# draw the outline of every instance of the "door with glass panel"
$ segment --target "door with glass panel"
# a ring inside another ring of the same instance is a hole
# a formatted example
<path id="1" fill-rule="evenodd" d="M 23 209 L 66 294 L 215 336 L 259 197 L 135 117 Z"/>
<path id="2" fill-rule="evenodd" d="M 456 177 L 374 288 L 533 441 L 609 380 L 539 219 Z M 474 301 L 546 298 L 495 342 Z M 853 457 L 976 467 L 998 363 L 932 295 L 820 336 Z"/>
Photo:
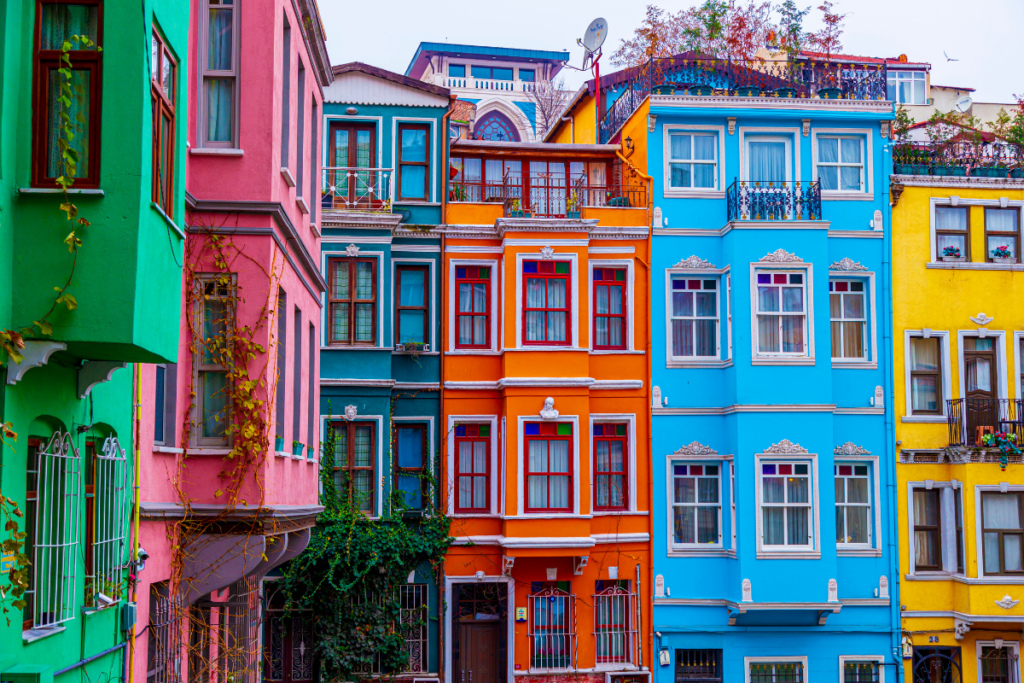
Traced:
<path id="1" fill-rule="evenodd" d="M 531 161 L 529 166 L 530 202 L 529 207 L 535 217 L 564 217 L 566 213 L 567 190 L 566 185 L 566 166 L 564 162 Z"/>
<path id="2" fill-rule="evenodd" d="M 372 171 L 376 158 L 376 131 L 374 125 L 362 124 L 332 123 L 329 130 L 327 176 L 324 208 L 347 209 L 380 209 L 387 199 L 390 180 L 379 171 Z"/>
<path id="3" fill-rule="evenodd" d="M 997 376 L 994 338 L 973 338 L 969 337 L 964 339 L 964 360 L 968 438 L 979 442 L 982 434 L 990 429 L 994 432 L 1000 430 L 998 422 L 999 416 L 995 389 L 997 381 Z"/>
<path id="4" fill-rule="evenodd" d="M 759 219 L 778 219 L 789 215 L 793 211 L 786 183 L 792 179 L 791 166 L 790 139 L 782 137 L 747 137 L 746 146 L 746 160 L 744 169 L 748 183 L 746 215 Z"/>

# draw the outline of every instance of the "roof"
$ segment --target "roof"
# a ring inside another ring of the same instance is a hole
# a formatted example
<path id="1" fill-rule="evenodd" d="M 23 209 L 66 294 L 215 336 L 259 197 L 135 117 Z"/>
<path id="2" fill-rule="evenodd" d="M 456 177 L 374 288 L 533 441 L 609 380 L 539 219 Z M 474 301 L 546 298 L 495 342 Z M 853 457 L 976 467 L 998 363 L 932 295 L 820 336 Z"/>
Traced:
<path id="1" fill-rule="evenodd" d="M 331 69 L 325 39 L 325 34 L 322 21 L 316 0 L 299 0 L 298 5 L 294 5 L 296 13 L 301 20 L 301 34 L 306 46 L 307 52 L 314 65 L 314 71 L 321 90 L 331 83 Z"/>
<path id="2" fill-rule="evenodd" d="M 449 89 L 434 85 L 400 74 L 359 62 L 352 62 L 331 67 L 335 78 L 346 73 L 359 72 L 398 84 L 447 98 L 451 97 Z"/>
<path id="3" fill-rule="evenodd" d="M 404 74 L 416 78 L 421 77 L 431 56 L 438 55 L 481 58 L 494 60 L 536 62 L 553 62 L 557 67 L 552 75 L 558 71 L 563 63 L 568 63 L 570 56 L 568 51 L 554 51 L 467 45 L 443 43 L 421 42 Z"/>
<path id="4" fill-rule="evenodd" d="M 930 87 L 932 88 L 936 88 L 954 90 L 959 90 L 973 92 L 977 89 L 969 87 L 952 86 L 932 84 Z"/>
<path id="5" fill-rule="evenodd" d="M 888 57 L 882 58 L 843 54 L 832 54 L 802 50 L 800 56 L 808 59 L 844 62 L 851 62 L 869 64 L 875 64 L 911 67 L 921 67 L 930 68 L 930 64 L 926 62 L 909 62 L 905 58 L 901 61 L 900 57 Z"/>
<path id="6" fill-rule="evenodd" d="M 934 123 L 930 121 L 922 121 L 912 125 L 907 129 L 911 131 L 925 129 L 933 125 L 941 125 L 950 126 L 962 129 L 963 133 L 959 133 L 951 137 L 953 141 L 961 139 L 961 136 L 970 133 L 972 137 L 976 136 L 986 143 L 990 143 L 1002 138 L 993 133 L 985 131 L 960 123 L 949 121 L 942 121 Z"/>
<path id="7" fill-rule="evenodd" d="M 476 103 L 463 100 L 458 100 L 454 102 L 451 117 L 451 121 L 468 122 L 475 116 L 476 108 Z"/>

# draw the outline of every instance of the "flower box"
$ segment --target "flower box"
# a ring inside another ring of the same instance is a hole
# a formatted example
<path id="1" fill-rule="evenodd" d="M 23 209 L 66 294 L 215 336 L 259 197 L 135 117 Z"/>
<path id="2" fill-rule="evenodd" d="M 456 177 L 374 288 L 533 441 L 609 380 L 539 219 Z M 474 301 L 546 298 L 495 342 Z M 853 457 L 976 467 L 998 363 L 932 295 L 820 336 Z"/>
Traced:
<path id="1" fill-rule="evenodd" d="M 653 90 L 654 94 L 663 95 L 674 95 L 676 91 L 675 85 L 667 84 L 663 84 L 654 87 Z"/>
<path id="2" fill-rule="evenodd" d="M 758 86 L 741 86 L 736 88 L 736 94 L 741 97 L 756 97 L 761 95 L 761 88 Z"/>
<path id="3" fill-rule="evenodd" d="M 991 168 L 989 175 L 990 177 L 1003 178 L 1008 178 L 1009 169 L 1002 167 Z"/>
<path id="4" fill-rule="evenodd" d="M 992 256 L 992 263 L 1003 264 L 1015 264 L 1017 261 L 1016 257 L 1000 257 Z"/>
<path id="5" fill-rule="evenodd" d="M 817 91 L 818 97 L 821 99 L 841 99 L 842 95 L 842 91 L 841 88 L 822 88 Z"/>
<path id="6" fill-rule="evenodd" d="M 705 85 L 697 85 L 693 86 L 690 86 L 688 90 L 689 95 L 696 96 L 710 96 L 713 92 L 713 88 L 709 86 Z"/>
<path id="7" fill-rule="evenodd" d="M 279 452 L 283 451 L 284 445 L 284 438 L 281 436 L 275 436 L 275 451 Z"/>
<path id="8" fill-rule="evenodd" d="M 532 212 L 528 211 L 510 211 L 510 217 L 527 218 L 532 217 Z"/>
<path id="9" fill-rule="evenodd" d="M 941 255 L 940 257 L 941 261 L 946 262 L 965 262 L 967 257 L 963 256 L 953 256 Z"/>
<path id="10" fill-rule="evenodd" d="M 798 97 L 798 92 L 795 88 L 789 87 L 783 87 L 775 90 L 776 97 L 785 98 L 794 98 Z"/>
<path id="11" fill-rule="evenodd" d="M 1010 170 L 1009 177 L 1014 178 L 1024 178 L 1024 168 L 1015 168 Z"/>
<path id="12" fill-rule="evenodd" d="M 581 217 L 581 212 L 579 211 L 567 211 L 566 217 L 569 219 L 580 219 Z"/>
<path id="13" fill-rule="evenodd" d="M 420 342 L 407 342 L 396 344 L 395 349 L 397 352 L 406 353 L 421 353 L 429 351 L 429 344 Z"/>

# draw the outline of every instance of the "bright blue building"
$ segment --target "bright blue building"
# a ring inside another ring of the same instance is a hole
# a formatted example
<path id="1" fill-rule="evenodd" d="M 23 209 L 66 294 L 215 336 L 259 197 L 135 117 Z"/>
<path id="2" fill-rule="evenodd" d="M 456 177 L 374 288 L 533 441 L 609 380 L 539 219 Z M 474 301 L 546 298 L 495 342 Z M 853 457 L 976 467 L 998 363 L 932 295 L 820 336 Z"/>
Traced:
<path id="1" fill-rule="evenodd" d="M 441 203 L 446 181 L 447 141 L 444 120 L 450 103 L 449 90 L 360 63 L 333 67 L 334 82 L 324 90 L 324 179 L 321 203 L 321 263 L 328 290 L 324 297 L 320 366 L 322 433 L 332 428 L 337 442 L 333 464 L 340 495 L 373 519 L 395 512 L 393 491 L 405 493 L 404 515 L 427 511 L 430 494 L 437 505 L 439 491 L 424 484 L 423 473 L 437 474 L 440 443 L 440 245 Z M 404 672 L 373 670 L 372 674 L 414 675 L 419 679 L 436 678 L 439 670 L 438 577 L 422 564 L 401 588 L 402 621 L 416 617 L 425 605 L 428 611 L 427 625 L 407 635 L 409 663 Z"/>
<path id="2" fill-rule="evenodd" d="M 889 146 L 893 104 L 885 100 L 885 72 L 852 65 L 718 62 L 682 59 L 655 66 L 657 86 L 647 105 L 648 172 L 653 178 L 654 224 L 651 295 L 653 426 L 655 679 L 659 683 L 687 680 L 759 683 L 897 680 L 898 604 L 892 581 L 897 559 L 892 431 L 888 192 Z M 601 130 L 615 139 L 616 118 L 625 121 L 626 107 L 612 105 Z M 645 87 L 641 72 L 614 92 L 635 92 Z"/>

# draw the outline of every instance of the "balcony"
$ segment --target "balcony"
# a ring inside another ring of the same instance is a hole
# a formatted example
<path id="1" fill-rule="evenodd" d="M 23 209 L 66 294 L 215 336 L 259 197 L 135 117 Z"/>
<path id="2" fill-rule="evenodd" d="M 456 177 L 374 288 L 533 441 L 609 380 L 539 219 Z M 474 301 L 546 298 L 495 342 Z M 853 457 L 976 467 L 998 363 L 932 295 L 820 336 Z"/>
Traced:
<path id="1" fill-rule="evenodd" d="M 1016 145 L 985 140 L 980 132 L 966 132 L 946 141 L 914 142 L 897 142 L 893 148 L 893 172 L 897 174 L 965 177 L 1024 178 L 1024 151 Z"/>
<path id="2" fill-rule="evenodd" d="M 394 193 L 393 183 L 394 179 L 393 168 L 345 167 L 325 167 L 323 171 L 321 206 L 323 211 L 360 212 L 390 212 Z"/>
<path id="3" fill-rule="evenodd" d="M 522 177 L 506 177 L 502 183 L 491 183 L 467 181 L 449 183 L 449 202 L 494 203 L 502 206 L 502 217 L 562 218 L 581 219 L 586 209 L 647 208 L 647 187 L 641 183 L 586 184 L 583 179 L 570 186 L 566 186 L 564 179 L 543 179 L 542 183 L 534 179 L 524 186 Z"/>
<path id="4" fill-rule="evenodd" d="M 821 191 L 819 181 L 768 182 L 735 180 L 726 190 L 728 221 L 773 221 L 785 222 L 822 220 Z"/>
<path id="5" fill-rule="evenodd" d="M 954 448 L 996 448 L 984 445 L 982 438 L 985 434 L 1004 433 L 1015 437 L 1017 444 L 1021 444 L 1024 439 L 1024 399 L 978 398 L 962 398 L 947 401 L 947 420 L 949 435 L 949 447 Z"/>
<path id="6" fill-rule="evenodd" d="M 536 89 L 537 83 L 530 81 L 489 79 L 469 77 L 452 77 L 440 74 L 435 76 L 434 83 L 439 86 L 451 89 L 465 89 L 512 92 L 531 92 Z"/>

